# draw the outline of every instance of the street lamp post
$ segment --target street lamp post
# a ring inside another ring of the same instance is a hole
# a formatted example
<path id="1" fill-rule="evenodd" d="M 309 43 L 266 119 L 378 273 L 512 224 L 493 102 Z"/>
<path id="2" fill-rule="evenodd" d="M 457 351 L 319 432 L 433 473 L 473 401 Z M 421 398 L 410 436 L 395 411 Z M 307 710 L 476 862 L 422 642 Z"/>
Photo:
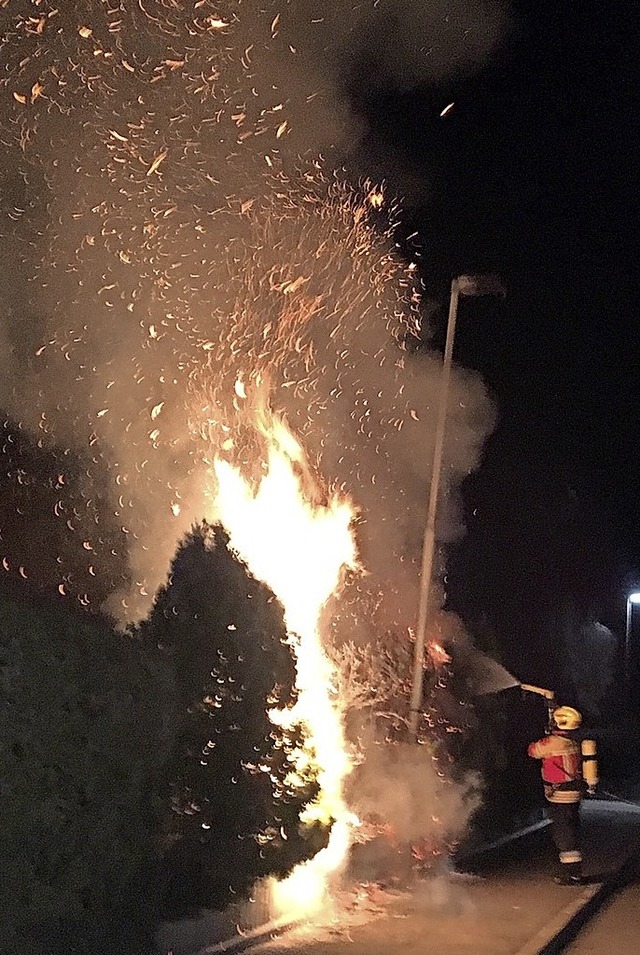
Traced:
<path id="1" fill-rule="evenodd" d="M 435 548 L 436 515 L 442 463 L 449 388 L 458 306 L 460 296 L 506 295 L 504 288 L 496 275 L 462 275 L 452 279 L 445 349 L 438 395 L 438 410 L 432 472 L 423 545 L 420 584 L 418 615 L 415 640 L 409 726 L 411 738 L 416 741 L 418 735 L 420 710 L 422 701 L 424 660 L 427 619 Z"/>
<path id="2" fill-rule="evenodd" d="M 632 686 L 631 673 L 632 651 L 633 617 L 633 606 L 640 604 L 640 592 L 632 592 L 627 596 L 626 611 L 626 622 L 624 652 L 624 675 L 626 704 L 629 709 L 632 701 Z"/>

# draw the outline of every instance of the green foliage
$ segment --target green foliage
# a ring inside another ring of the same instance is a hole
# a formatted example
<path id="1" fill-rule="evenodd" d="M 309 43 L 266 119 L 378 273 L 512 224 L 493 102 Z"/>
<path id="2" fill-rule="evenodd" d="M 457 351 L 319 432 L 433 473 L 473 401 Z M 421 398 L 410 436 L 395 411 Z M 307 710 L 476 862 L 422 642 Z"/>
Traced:
<path id="1" fill-rule="evenodd" d="M 52 955 L 56 952 L 117 952 L 116 934 L 105 927 L 121 924 L 123 911 L 129 912 L 132 932 L 145 926 L 136 926 L 135 904 L 145 868 L 153 866 L 158 803 L 152 795 L 171 744 L 172 689 L 167 667 L 144 659 L 140 644 L 88 618 L 6 602 L 0 603 L 0 815 L 2 819 L 2 864 L 0 868 L 0 951 Z"/>
<path id="2" fill-rule="evenodd" d="M 168 583 L 158 594 L 153 610 L 139 631 L 150 652 L 159 650 L 170 657 L 175 668 L 180 717 L 178 739 L 169 770 L 172 815 L 170 861 L 174 879 L 169 905 L 174 912 L 196 905 L 220 907 L 247 890 L 257 877 L 273 872 L 284 872 L 312 849 L 310 841 L 302 839 L 298 831 L 300 809 L 315 792 L 292 790 L 285 779 L 291 767 L 288 754 L 296 741 L 274 728 L 266 713 L 271 706 L 285 706 L 293 701 L 295 672 L 291 650 L 287 645 L 282 609 L 268 588 L 253 578 L 243 563 L 227 549 L 228 538 L 221 529 L 202 524 L 183 542 L 173 563 Z"/>

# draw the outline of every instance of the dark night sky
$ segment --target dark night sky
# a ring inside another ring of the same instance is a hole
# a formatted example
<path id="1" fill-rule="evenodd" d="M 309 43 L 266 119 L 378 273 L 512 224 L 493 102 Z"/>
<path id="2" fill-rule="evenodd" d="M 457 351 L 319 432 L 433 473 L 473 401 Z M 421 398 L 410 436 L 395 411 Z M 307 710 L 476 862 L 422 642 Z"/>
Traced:
<path id="1" fill-rule="evenodd" d="M 638 117 L 636 43 L 640 13 L 637 4 L 520 3 L 514 4 L 516 27 L 513 36 L 481 74 L 443 89 L 417 90 L 410 95 L 369 88 L 362 97 L 371 127 L 367 147 L 392 152 L 424 174 L 429 198 L 409 209 L 409 226 L 418 225 L 424 238 L 422 252 L 426 285 L 440 290 L 444 302 L 449 277 L 464 270 L 496 268 L 510 290 L 506 303 L 476 302 L 463 309 L 456 345 L 456 360 L 482 372 L 501 409 L 499 424 L 487 446 L 482 469 L 466 483 L 469 534 L 450 565 L 449 596 L 454 607 L 495 601 L 515 587 L 523 606 L 560 581 L 619 631 L 623 617 L 625 588 L 640 581 L 639 482 L 638 462 L 640 393 L 637 370 L 640 356 L 636 324 L 639 201 L 637 189 Z M 456 106 L 442 119 L 439 112 L 452 100 Z"/>

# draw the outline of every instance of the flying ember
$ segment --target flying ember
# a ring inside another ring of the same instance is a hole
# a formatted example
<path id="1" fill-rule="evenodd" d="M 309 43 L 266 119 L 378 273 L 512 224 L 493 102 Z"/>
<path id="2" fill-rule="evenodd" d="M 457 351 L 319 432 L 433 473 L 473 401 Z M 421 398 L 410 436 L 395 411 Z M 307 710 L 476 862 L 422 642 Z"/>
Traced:
<path id="1" fill-rule="evenodd" d="M 285 621 L 296 662 L 298 698 L 292 708 L 270 711 L 272 723 L 285 728 L 300 726 L 306 742 L 294 756 L 295 774 L 316 776 L 319 787 L 318 797 L 303 811 L 302 822 L 320 822 L 331 827 L 328 845 L 311 860 L 298 866 L 287 880 L 274 886 L 274 903 L 279 910 L 288 914 L 311 911 L 320 906 L 332 875 L 336 874 L 345 860 L 350 842 L 350 829 L 358 821 L 345 804 L 343 783 L 351 768 L 335 671 L 324 649 L 320 629 L 320 615 L 330 597 L 337 592 L 346 569 L 357 570 L 357 556 L 352 524 L 356 511 L 346 498 L 330 494 L 318 502 L 308 479 L 309 471 L 302 448 L 282 421 L 262 416 L 261 426 L 267 449 L 264 473 L 255 490 L 239 470 L 218 457 L 214 465 L 217 484 L 214 499 L 215 513 L 230 533 L 230 543 L 256 577 L 268 584 L 284 607 Z"/>

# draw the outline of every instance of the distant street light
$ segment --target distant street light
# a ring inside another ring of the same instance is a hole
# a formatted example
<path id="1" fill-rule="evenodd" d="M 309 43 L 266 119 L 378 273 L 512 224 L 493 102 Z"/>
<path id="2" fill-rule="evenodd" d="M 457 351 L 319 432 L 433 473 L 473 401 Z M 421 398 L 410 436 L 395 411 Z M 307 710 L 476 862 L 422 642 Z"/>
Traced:
<path id="1" fill-rule="evenodd" d="M 632 651 L 633 611 L 633 606 L 640 604 L 640 592 L 633 592 L 627 596 L 626 611 L 626 623 L 624 653 L 624 670 L 625 692 L 627 708 L 631 706 L 632 699 L 631 673 Z"/>
<path id="2" fill-rule="evenodd" d="M 418 617 L 415 643 L 409 728 L 412 739 L 417 739 L 423 691 L 424 656 L 427 618 L 435 545 L 436 513 L 441 472 L 449 387 L 459 296 L 507 295 L 505 289 L 497 276 L 492 275 L 462 275 L 452 279 L 446 341 L 438 398 L 438 413 L 431 480 L 423 546 Z"/>

